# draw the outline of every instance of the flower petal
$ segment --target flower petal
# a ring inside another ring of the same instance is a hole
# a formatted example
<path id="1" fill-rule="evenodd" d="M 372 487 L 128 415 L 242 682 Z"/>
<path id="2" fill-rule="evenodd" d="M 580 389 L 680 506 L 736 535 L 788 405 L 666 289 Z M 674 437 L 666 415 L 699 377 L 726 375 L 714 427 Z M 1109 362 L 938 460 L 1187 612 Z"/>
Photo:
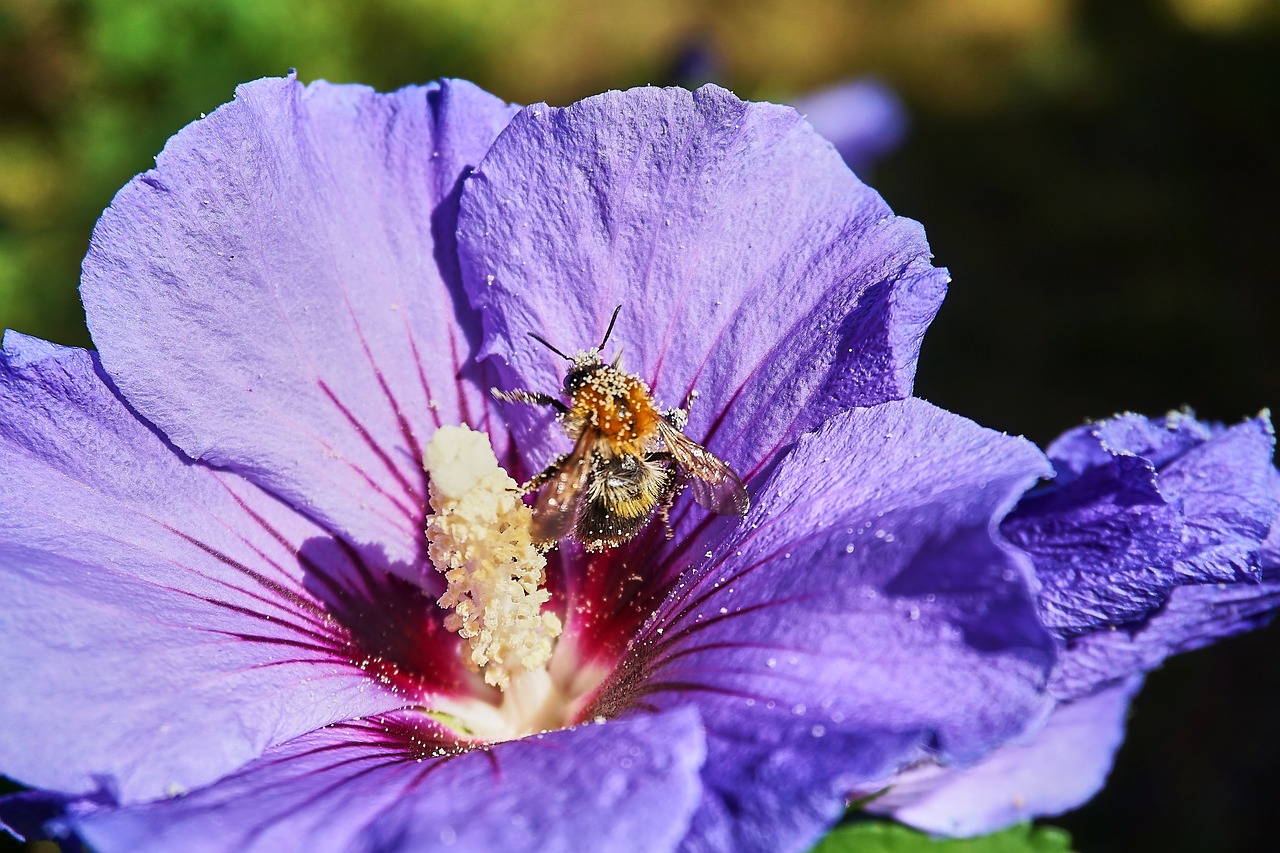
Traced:
<path id="1" fill-rule="evenodd" d="M 301 85 L 291 78 L 263 80 L 239 87 L 236 100 L 174 136 L 152 169 L 123 188 L 98 224 L 84 267 L 83 295 L 88 322 L 106 369 L 129 403 L 191 456 L 241 473 L 362 543 L 382 543 L 392 563 L 411 563 L 422 554 L 421 529 L 425 492 L 420 449 L 438 423 L 466 421 L 501 430 L 489 421 L 484 382 L 468 367 L 478 342 L 478 323 L 458 291 L 453 233 L 459 182 L 507 121 L 512 109 L 467 83 L 449 82 L 382 95 L 360 86 Z"/>
<path id="2" fill-rule="evenodd" d="M 1087 698 L 1058 707 L 1031 743 L 1002 747 L 978 765 L 961 770 L 934 766 L 910 771 L 894 780 L 890 792 L 870 805 L 872 811 L 891 813 L 899 820 L 926 831 L 956 836 L 980 835 L 1038 817 L 1058 815 L 1085 803 L 1102 787 L 1124 735 L 1125 721 L 1130 701 L 1142 683 L 1141 675 Z"/>
<path id="3" fill-rule="evenodd" d="M 464 187 L 459 223 L 459 253 L 467 293 L 484 315 L 484 355 L 496 355 L 503 386 L 555 392 L 566 364 L 526 335 L 535 332 L 568 354 L 599 344 L 615 306 L 623 306 L 608 347 L 623 353 L 623 367 L 644 376 L 663 405 L 681 405 L 691 390 L 701 392 L 687 431 L 746 478 L 794 437 L 840 409 L 905 397 L 910 391 L 919 343 L 943 296 L 947 275 L 932 265 L 920 225 L 894 216 L 879 196 L 855 178 L 834 150 L 790 108 L 742 102 L 722 88 L 706 86 L 696 91 L 648 88 L 603 94 L 563 109 L 532 105 L 516 116 Z M 507 411 L 527 463 L 536 470 L 566 443 L 545 419 L 514 404 Z"/>
<path id="4" fill-rule="evenodd" d="M 1047 624 L 1067 641 L 1067 649 L 1050 689 L 1057 698 L 1073 701 L 1158 666 L 1166 657 L 1266 623 L 1277 606 L 1277 577 L 1265 540 L 1280 523 L 1280 478 L 1271 462 L 1274 434 L 1265 415 L 1228 428 L 1203 423 L 1178 412 L 1158 420 L 1129 414 L 1067 432 L 1049 448 L 1060 477 L 1058 485 L 1025 498 L 1002 526 L 1011 539 L 1030 553 L 1042 584 L 1041 603 Z"/>
<path id="5" fill-rule="evenodd" d="M 717 853 L 729 851 L 780 853 L 810 851 L 819 837 L 843 815 L 851 792 L 867 780 L 866 768 L 892 766 L 915 748 L 918 734 L 881 731 L 866 734 L 838 730 L 818 735 L 823 725 L 800 719 L 773 719 L 733 737 L 709 736 L 705 783 L 707 792 L 692 820 L 690 832 L 681 848 L 682 853 Z"/>
<path id="6" fill-rule="evenodd" d="M 84 848 L 72 837 L 65 837 L 56 830 L 69 804 L 69 798 L 48 792 L 36 791 L 22 791 L 17 793 L 0 796 L 0 832 L 5 832 L 19 841 L 57 840 L 61 842 L 58 849 L 64 853 L 77 853 Z"/>
<path id="7" fill-rule="evenodd" d="M 1222 639 L 1262 627 L 1270 623 L 1280 608 L 1280 566 L 1263 570 L 1260 581 L 1229 584 L 1202 584 L 1177 587 L 1170 594 L 1163 608 L 1139 625 L 1092 633 L 1070 641 L 1062 659 L 1061 667 L 1052 680 L 1050 690 L 1058 699 L 1069 700 L 1088 695 L 1136 674 L 1152 671 L 1172 655 L 1192 651 Z"/>
<path id="8" fill-rule="evenodd" d="M 1186 520 L 1183 555 L 1176 566 L 1189 579 L 1228 582 L 1258 579 L 1257 550 L 1280 511 L 1280 504 L 1269 489 L 1275 438 L 1269 418 L 1262 416 L 1225 429 L 1216 428 L 1210 438 L 1160 469 L 1160 489 L 1181 503 Z M 1165 424 L 1180 424 L 1193 419 L 1170 417 Z"/>
<path id="9" fill-rule="evenodd" d="M 77 820 L 80 832 L 98 851 L 272 851 L 301 848 L 310 851 L 421 851 L 454 846 L 462 850 L 549 851 L 592 849 L 671 851 L 684 833 L 700 792 L 697 771 L 703 759 L 703 740 L 696 714 L 687 710 L 553 732 L 446 757 L 417 756 L 382 733 L 385 722 L 356 723 L 316 732 L 276 749 L 256 763 L 210 787 L 187 796 L 121 810 L 89 812 Z"/>
<path id="10" fill-rule="evenodd" d="M 818 133 L 831 142 L 851 169 L 864 178 L 877 161 L 897 148 L 906 133 L 907 119 L 905 107 L 890 88 L 874 80 L 864 79 L 843 82 L 807 95 L 795 103 L 795 107 Z"/>
<path id="11" fill-rule="evenodd" d="M 1136 621 L 1159 607 L 1182 578 L 1173 565 L 1182 552 L 1183 517 L 1180 505 L 1168 501 L 1157 486 L 1157 473 L 1149 461 L 1138 456 L 1118 455 L 1062 484 L 1024 497 L 1001 525 L 1002 533 L 1032 557 L 1041 586 L 1038 598 L 1044 624 L 1062 638 L 1107 626 Z"/>
<path id="12" fill-rule="evenodd" d="M 1048 713 L 1042 687 L 1054 660 L 1054 644 L 1036 617 L 1027 582 L 1027 561 L 995 537 L 995 522 L 1034 479 L 1049 472 L 1043 456 L 1025 440 L 998 435 L 916 399 L 839 414 L 780 461 L 739 533 L 715 545 L 643 630 L 600 704 L 660 709 L 691 703 L 700 709 L 708 727 L 708 764 L 703 777 L 720 802 L 706 804 L 694 827 L 701 834 L 731 833 L 740 849 L 764 849 L 750 839 L 751 814 L 778 812 L 787 801 L 805 803 L 806 825 L 794 814 L 782 850 L 811 844 L 857 783 L 883 777 L 924 754 L 961 762 L 974 761 Z M 793 762 L 808 768 L 767 773 L 761 768 Z"/>
<path id="13" fill-rule="evenodd" d="M 1265 576 L 1267 570 L 1280 570 L 1280 514 L 1277 514 L 1266 537 L 1259 548 L 1259 562 Z M 1272 467 L 1269 478 L 1270 482 L 1269 492 L 1273 499 L 1280 505 L 1280 470 Z"/>
<path id="14" fill-rule="evenodd" d="M 401 655 L 374 631 L 403 631 L 417 643 L 426 629 L 409 599 L 413 589 L 406 582 L 377 581 L 365 557 L 334 542 L 332 535 L 237 476 L 188 461 L 131 412 L 104 382 L 94 355 L 9 333 L 0 362 L 0 596 L 0 684 L 0 771 L 27 784 L 76 795 L 101 789 L 126 802 L 202 786 L 257 756 L 264 749 L 327 723 L 402 706 L 412 685 L 372 679 L 385 668 L 414 668 L 439 691 L 461 676 L 456 647 L 436 638 L 417 659 Z M 382 622 L 370 628 L 353 617 L 382 600 L 402 603 L 381 608 Z"/>
<path id="15" fill-rule="evenodd" d="M 1131 414 L 1073 430 L 1056 440 L 1048 452 L 1064 483 L 1122 456 L 1145 458 L 1159 473 L 1157 486 L 1169 502 L 1178 505 L 1185 519 L 1181 555 L 1172 568 L 1187 582 L 1233 582 L 1256 576 L 1257 548 L 1280 509 L 1268 486 L 1275 438 L 1269 421 L 1264 415 L 1229 428 L 1212 426 L 1178 412 L 1159 420 Z"/>

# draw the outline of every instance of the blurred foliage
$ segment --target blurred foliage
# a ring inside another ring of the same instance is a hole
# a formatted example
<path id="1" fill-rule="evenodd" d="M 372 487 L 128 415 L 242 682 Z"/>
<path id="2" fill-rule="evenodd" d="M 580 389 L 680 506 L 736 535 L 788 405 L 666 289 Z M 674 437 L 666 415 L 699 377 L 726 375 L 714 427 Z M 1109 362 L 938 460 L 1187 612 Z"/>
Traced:
<path id="1" fill-rule="evenodd" d="M 963 839 L 934 838 L 924 833 L 897 824 L 878 821 L 861 821 L 839 826 L 815 847 L 812 853 L 1072 853 L 1071 837 L 1063 831 L 1051 827 L 1035 828 L 1028 824 L 1014 826 L 999 832 L 979 837 Z"/>
<path id="2" fill-rule="evenodd" d="M 784 98 L 846 75 L 874 71 L 929 108 L 954 112 L 997 103 L 1022 76 L 1045 75 L 1070 48 L 1071 5 L 1065 0 L 805 0 L 594 2 L 588 0 L 530 3 L 519 0 L 313 0 L 303 3 L 262 3 L 255 0 L 0 0 L 0 324 L 70 343 L 87 343 L 74 288 L 89 231 L 115 190 L 141 169 L 179 127 L 229 99 L 236 83 L 297 68 L 303 78 L 364 82 L 384 90 L 447 75 L 469 78 L 511 101 L 565 103 L 605 88 L 671 81 L 680 55 L 698 49 L 708 54 L 715 78 L 745 96 Z"/>
<path id="3" fill-rule="evenodd" d="M 1041 105 L 1055 112 L 1063 98 L 1086 110 L 1127 78 L 1088 26 L 1088 5 L 1068 0 L 656 0 L 602 4 L 583 0 L 531 3 L 520 0 L 387 0 L 262 3 L 255 0 L 0 0 L 0 324 L 65 342 L 88 344 L 74 287 L 91 226 L 118 187 L 141 169 L 179 127 L 229 99 L 236 83 L 297 67 L 303 79 L 357 80 L 385 90 L 446 75 L 468 78 L 512 101 L 565 103 L 608 87 L 701 80 L 679 73 L 682 56 L 701 55 L 702 74 L 748 97 L 784 99 L 843 77 L 871 72 L 893 83 L 925 125 L 937 118 L 939 135 L 919 135 L 924 147 L 943 141 L 951 121 L 981 136 Z M 1166 15 L 1188 34 L 1209 30 L 1215 38 L 1276 22 L 1275 6 L 1259 0 L 1167 0 Z M 997 159 L 1014 156 L 987 195 L 1012 180 L 1037 191 L 1047 164 L 1038 161 L 1042 146 L 1011 146 L 961 138 L 958 144 L 985 144 Z M 1143 194 L 1145 184 L 1122 180 L 1105 212 L 1114 222 L 1110 239 L 1126 239 L 1129 219 L 1168 200 Z M 1034 226 L 1051 232 L 1060 222 L 1035 221 Z M 957 172 L 940 179 L 955 185 L 966 176 Z"/>
<path id="4" fill-rule="evenodd" d="M 1280 359 L 1274 345 L 1280 313 L 1280 279 L 1267 251 L 1280 225 L 1276 202 L 1280 181 L 1280 2 L 1257 0 L 617 0 L 383 0 L 265 3 L 258 0 L 0 0 L 0 324 L 65 343 L 88 344 L 75 287 L 93 223 L 119 187 L 142 169 L 180 127 L 230 99 L 236 83 L 297 68 L 303 80 L 360 81 L 385 90 L 442 76 L 467 77 L 510 101 L 564 103 L 607 88 L 713 79 L 747 97 L 785 99 L 843 78 L 873 73 L 893 86 L 907 102 L 914 123 L 909 140 L 876 174 L 875 183 L 896 210 L 925 222 L 937 259 L 955 275 L 953 290 L 925 343 L 917 391 L 933 401 L 993 426 L 1044 441 L 1083 418 L 1130 408 L 1154 413 L 1191 403 L 1209 418 L 1234 419 L 1280 401 Z M 1136 704 L 1136 726 L 1106 793 L 1065 823 L 1082 850 L 1264 849 L 1271 839 L 1266 792 L 1280 789 L 1280 748 L 1271 726 L 1280 670 L 1255 665 L 1280 654 L 1275 630 L 1232 642 L 1236 650 L 1180 659 L 1155 676 Z"/>

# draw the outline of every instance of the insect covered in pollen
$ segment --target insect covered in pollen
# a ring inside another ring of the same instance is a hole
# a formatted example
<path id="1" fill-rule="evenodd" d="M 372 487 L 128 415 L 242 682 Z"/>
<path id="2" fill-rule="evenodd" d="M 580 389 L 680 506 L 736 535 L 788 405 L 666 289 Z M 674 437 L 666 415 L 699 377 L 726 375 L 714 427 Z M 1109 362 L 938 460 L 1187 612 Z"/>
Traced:
<path id="1" fill-rule="evenodd" d="M 717 514 L 745 515 L 750 504 L 744 483 L 729 466 L 683 434 L 693 393 L 684 408 L 660 409 L 643 379 L 620 369 L 621 353 L 609 364 L 600 356 L 622 309 L 618 305 L 600 344 L 570 357 L 536 334 L 530 336 L 570 363 L 562 388 L 568 404 L 551 395 L 527 390 L 491 391 L 496 399 L 552 407 L 574 445 L 571 451 L 554 459 L 546 469 L 523 486 L 524 492 L 538 491 L 533 508 L 533 540 L 541 548 L 548 549 L 569 535 L 591 551 L 616 547 L 635 537 L 658 512 L 665 515 L 684 486 L 691 486 L 696 503 Z"/>

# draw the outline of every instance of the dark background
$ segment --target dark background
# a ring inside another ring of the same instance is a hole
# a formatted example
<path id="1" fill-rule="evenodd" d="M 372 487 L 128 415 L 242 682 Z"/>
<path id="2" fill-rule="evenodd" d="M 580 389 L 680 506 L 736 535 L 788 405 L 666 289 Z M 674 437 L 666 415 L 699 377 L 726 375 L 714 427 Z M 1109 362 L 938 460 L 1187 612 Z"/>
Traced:
<path id="1" fill-rule="evenodd" d="M 747 97 L 786 100 L 846 78 L 873 74 L 901 94 L 911 118 L 909 137 L 870 180 L 898 212 L 924 222 L 937 258 L 954 276 L 951 293 L 925 342 L 917 394 L 987 425 L 1045 442 L 1082 420 L 1132 410 L 1154 415 L 1189 404 L 1204 418 L 1234 421 L 1280 401 L 1280 358 L 1273 343 L 1280 314 L 1280 279 L 1269 256 L 1280 228 L 1280 5 L 1262 0 L 922 0 L 552 3 L 391 0 L 258 5 L 228 0 L 0 0 L 0 325 L 67 343 L 88 345 L 74 286 L 95 217 L 131 175 L 148 167 L 169 134 L 230 98 L 235 83 L 297 67 L 302 78 L 365 82 L 386 89 L 443 76 L 467 77 L 511 101 L 565 103 L 603 89 L 682 81 L 692 51 L 707 76 Z M 1071 830 L 1080 851 L 1253 851 L 1274 844 L 1280 781 L 1280 735 L 1273 728 L 1280 691 L 1280 629 L 1274 628 L 1172 662 L 1154 674 L 1135 704 L 1130 731 L 1108 788 L 1087 807 L 1051 822 Z"/>
<path id="2" fill-rule="evenodd" d="M 991 426 L 1044 442 L 1079 420 L 1127 410 L 1156 414 L 1189 404 L 1203 417 L 1231 422 L 1280 402 L 1280 278 L 1271 255 L 1280 225 L 1280 31 L 1274 26 L 1230 33 L 1188 32 L 1151 3 L 1100 2 L 1081 6 L 1079 39 L 1090 48 L 1093 63 L 1086 80 L 1055 93 L 1022 91 L 996 112 L 977 116 L 916 114 L 914 132 L 902 150 L 882 166 L 875 182 L 896 209 L 924 222 L 935 253 L 956 279 L 922 352 L 916 393 Z M 1086 807 L 1050 822 L 1070 830 L 1079 851 L 1261 851 L 1275 849 L 1280 828 L 1276 799 L 1280 791 L 1280 628 L 1271 629 L 1174 660 L 1152 675 L 1133 707 L 1130 730 L 1107 788 Z"/>

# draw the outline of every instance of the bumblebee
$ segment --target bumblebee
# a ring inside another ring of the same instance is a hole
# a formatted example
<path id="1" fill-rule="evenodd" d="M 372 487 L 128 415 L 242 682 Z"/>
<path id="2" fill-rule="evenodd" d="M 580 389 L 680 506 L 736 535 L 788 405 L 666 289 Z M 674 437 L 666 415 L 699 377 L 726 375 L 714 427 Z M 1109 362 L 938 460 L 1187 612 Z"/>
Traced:
<path id="1" fill-rule="evenodd" d="M 746 489 L 738 475 L 727 465 L 683 433 L 694 393 L 683 408 L 660 409 L 646 383 L 638 376 L 621 370 L 621 353 L 609 364 L 601 356 L 622 306 L 614 312 L 601 344 L 570 357 L 533 332 L 529 336 L 571 363 L 562 386 L 568 405 L 550 394 L 521 390 L 491 392 L 499 400 L 552 407 L 575 445 L 522 487 L 525 493 L 538 491 L 533 508 L 533 539 L 540 548 L 549 549 L 568 535 L 592 551 L 616 547 L 635 537 L 660 512 L 664 519 L 677 495 L 690 485 L 697 504 L 717 514 L 745 515 L 750 505 Z"/>

